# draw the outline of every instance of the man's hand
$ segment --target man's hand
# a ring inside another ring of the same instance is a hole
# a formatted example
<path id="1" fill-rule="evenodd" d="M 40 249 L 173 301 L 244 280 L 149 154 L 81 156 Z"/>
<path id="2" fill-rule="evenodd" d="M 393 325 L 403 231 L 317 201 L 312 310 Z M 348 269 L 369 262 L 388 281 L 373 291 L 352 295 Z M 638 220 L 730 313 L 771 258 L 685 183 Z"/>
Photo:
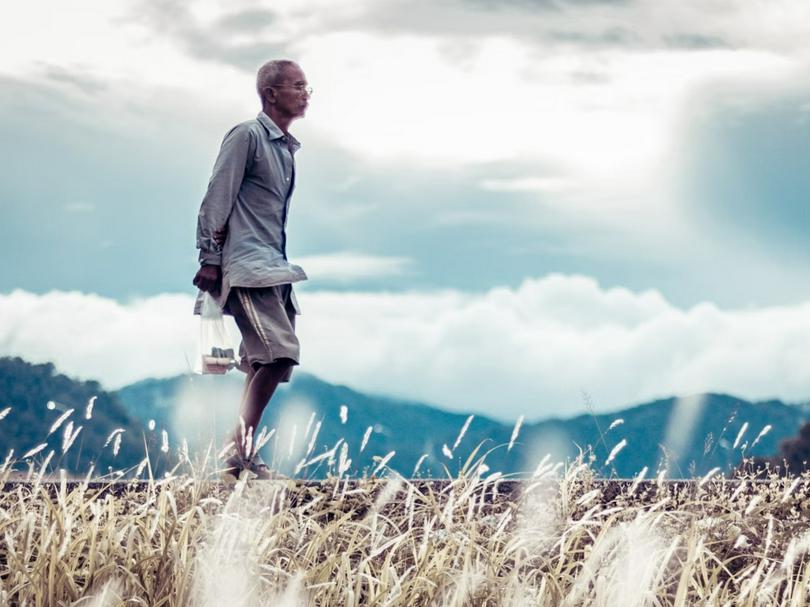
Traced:
<path id="1" fill-rule="evenodd" d="M 193 284 L 200 289 L 212 293 L 219 292 L 221 285 L 221 270 L 220 266 L 212 265 L 203 265 L 196 274 L 193 280 Z"/>

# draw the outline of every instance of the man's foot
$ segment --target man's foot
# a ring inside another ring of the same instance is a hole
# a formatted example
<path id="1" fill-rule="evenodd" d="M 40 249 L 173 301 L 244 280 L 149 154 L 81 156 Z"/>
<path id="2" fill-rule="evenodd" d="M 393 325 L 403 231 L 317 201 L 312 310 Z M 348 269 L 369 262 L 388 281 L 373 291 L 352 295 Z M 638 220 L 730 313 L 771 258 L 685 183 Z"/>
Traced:
<path id="1" fill-rule="evenodd" d="M 246 462 L 239 453 L 234 451 L 225 460 L 223 468 L 220 473 L 222 480 L 234 482 L 239 479 L 240 475 L 246 468 Z"/>
<path id="2" fill-rule="evenodd" d="M 246 464 L 246 468 L 260 480 L 289 480 L 289 477 L 286 476 L 275 470 L 271 470 L 258 454 L 255 454 Z"/>
<path id="3" fill-rule="evenodd" d="M 248 478 L 255 478 L 259 480 L 288 480 L 290 478 L 274 470 L 271 470 L 258 454 L 249 459 L 245 459 L 233 448 L 226 459 L 221 474 L 222 479 L 226 481 L 234 482 L 239 479 L 243 472 L 247 471 L 249 475 Z"/>

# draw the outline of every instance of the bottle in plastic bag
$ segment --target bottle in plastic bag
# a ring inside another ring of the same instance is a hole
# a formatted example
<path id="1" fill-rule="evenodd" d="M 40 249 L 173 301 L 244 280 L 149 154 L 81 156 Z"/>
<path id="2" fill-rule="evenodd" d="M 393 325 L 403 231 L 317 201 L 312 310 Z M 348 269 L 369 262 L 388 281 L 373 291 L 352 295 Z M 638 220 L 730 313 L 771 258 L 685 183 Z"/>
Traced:
<path id="1" fill-rule="evenodd" d="M 201 307 L 200 344 L 201 361 L 200 373 L 205 374 L 224 374 L 230 369 L 234 368 L 236 364 L 233 348 L 230 344 L 224 321 L 222 311 L 219 305 L 209 293 L 205 291 Z"/>

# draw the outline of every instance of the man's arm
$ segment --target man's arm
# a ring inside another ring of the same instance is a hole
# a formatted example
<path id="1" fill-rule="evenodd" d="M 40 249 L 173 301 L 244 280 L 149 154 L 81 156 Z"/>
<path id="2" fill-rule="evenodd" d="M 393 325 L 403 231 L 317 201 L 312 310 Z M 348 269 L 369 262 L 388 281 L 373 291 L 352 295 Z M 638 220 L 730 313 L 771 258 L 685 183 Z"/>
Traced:
<path id="1" fill-rule="evenodd" d="M 198 215 L 197 234 L 196 240 L 201 268 L 194 277 L 193 284 L 202 290 L 219 291 L 221 281 L 222 246 L 229 216 L 238 193 L 248 164 L 255 150 L 255 142 L 248 127 L 239 125 L 226 134 L 219 152 L 209 184 Z"/>

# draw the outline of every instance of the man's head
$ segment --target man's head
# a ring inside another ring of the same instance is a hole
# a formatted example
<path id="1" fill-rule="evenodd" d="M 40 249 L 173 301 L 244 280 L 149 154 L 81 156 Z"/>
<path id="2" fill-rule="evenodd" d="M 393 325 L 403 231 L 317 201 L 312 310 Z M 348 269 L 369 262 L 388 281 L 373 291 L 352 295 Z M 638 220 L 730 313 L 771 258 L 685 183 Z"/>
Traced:
<path id="1" fill-rule="evenodd" d="M 291 60 L 272 60 L 262 65 L 258 72 L 256 86 L 264 110 L 288 121 L 303 116 L 307 107 L 311 89 L 300 66 Z"/>

